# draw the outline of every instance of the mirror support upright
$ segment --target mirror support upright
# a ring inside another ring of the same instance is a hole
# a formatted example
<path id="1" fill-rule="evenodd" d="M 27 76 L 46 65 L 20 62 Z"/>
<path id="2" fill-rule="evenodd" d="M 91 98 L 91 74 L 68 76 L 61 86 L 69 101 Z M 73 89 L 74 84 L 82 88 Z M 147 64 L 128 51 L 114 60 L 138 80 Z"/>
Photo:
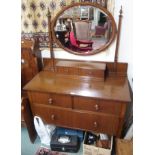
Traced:
<path id="1" fill-rule="evenodd" d="M 117 34 L 116 47 L 115 52 L 114 65 L 114 72 L 117 73 L 117 68 L 118 56 L 118 52 L 120 40 L 121 27 L 122 21 L 122 15 L 123 11 L 122 10 L 122 5 L 120 10 L 119 14 L 120 12 L 119 17 L 118 30 Z"/>
<path id="2" fill-rule="evenodd" d="M 48 33 L 49 37 L 49 43 L 50 55 L 52 59 L 53 72 L 54 70 L 55 72 L 55 61 L 54 57 L 53 44 L 52 34 L 51 25 L 51 14 L 49 10 L 49 7 L 48 9 L 48 14 L 47 12 L 48 22 L 48 31 L 49 35 Z"/>

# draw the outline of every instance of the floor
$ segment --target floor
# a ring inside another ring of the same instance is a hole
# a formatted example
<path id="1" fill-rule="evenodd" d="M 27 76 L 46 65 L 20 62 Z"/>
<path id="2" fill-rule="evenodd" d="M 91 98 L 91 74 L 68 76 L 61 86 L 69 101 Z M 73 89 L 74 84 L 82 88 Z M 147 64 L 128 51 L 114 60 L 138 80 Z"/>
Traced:
<path id="1" fill-rule="evenodd" d="M 21 130 L 21 155 L 35 155 L 35 154 L 37 150 L 40 146 L 44 146 L 40 143 L 40 140 L 38 136 L 36 140 L 35 140 L 34 144 L 31 143 L 28 135 L 27 129 L 22 127 Z M 83 149 L 82 144 L 78 153 L 66 153 L 66 155 L 83 155 Z M 114 148 L 111 155 L 115 155 Z"/>
<path id="2" fill-rule="evenodd" d="M 40 143 L 40 140 L 38 136 L 37 138 L 34 143 L 34 144 L 31 143 L 28 135 L 27 129 L 22 127 L 21 130 L 21 155 L 35 155 L 35 154 L 37 150 L 40 146 L 44 146 Z M 82 148 L 82 144 L 78 153 L 65 153 L 68 155 L 82 155 L 83 153 Z"/>
<path id="3" fill-rule="evenodd" d="M 92 38 L 93 44 L 93 50 L 99 49 L 100 47 L 106 44 L 107 40 L 107 38 L 106 40 L 104 36 L 101 37 L 94 37 Z"/>

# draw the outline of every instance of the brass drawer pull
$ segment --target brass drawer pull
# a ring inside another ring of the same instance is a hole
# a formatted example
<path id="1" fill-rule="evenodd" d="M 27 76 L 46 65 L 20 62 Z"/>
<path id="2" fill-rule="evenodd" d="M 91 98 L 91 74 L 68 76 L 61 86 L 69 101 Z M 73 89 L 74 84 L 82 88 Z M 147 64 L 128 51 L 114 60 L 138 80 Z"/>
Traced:
<path id="1" fill-rule="evenodd" d="M 91 75 L 92 75 L 92 71 L 89 71 L 88 74 Z"/>
<path id="2" fill-rule="evenodd" d="M 99 105 L 95 104 L 97 105 L 94 106 L 96 111 L 100 110 L 99 109 Z"/>
<path id="3" fill-rule="evenodd" d="M 49 98 L 48 101 L 49 104 L 53 104 L 53 99 L 51 98 Z"/>
<path id="4" fill-rule="evenodd" d="M 98 127 L 98 123 L 96 122 L 94 122 L 94 126 L 95 128 Z"/>
<path id="5" fill-rule="evenodd" d="M 51 116 L 52 121 L 53 120 L 55 120 L 55 115 L 53 113 Z"/>
<path id="6" fill-rule="evenodd" d="M 24 110 L 24 106 L 22 104 L 21 108 L 22 112 Z"/>

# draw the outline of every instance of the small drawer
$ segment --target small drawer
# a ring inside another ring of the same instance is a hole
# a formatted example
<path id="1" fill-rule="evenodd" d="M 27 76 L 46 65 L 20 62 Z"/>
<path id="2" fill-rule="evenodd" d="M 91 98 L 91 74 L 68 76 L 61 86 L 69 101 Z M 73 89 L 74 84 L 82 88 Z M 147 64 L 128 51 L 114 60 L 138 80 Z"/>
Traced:
<path id="1" fill-rule="evenodd" d="M 79 75 L 83 76 L 87 76 L 98 77 L 102 77 L 103 79 L 104 75 L 104 70 L 88 69 L 79 68 Z"/>
<path id="2" fill-rule="evenodd" d="M 30 98 L 32 103 L 40 104 L 44 104 L 54 106 L 58 106 L 66 108 L 71 108 L 72 106 L 71 97 L 69 95 L 53 94 L 47 93 L 31 92 L 32 93 L 28 93 L 30 94 Z"/>
<path id="3" fill-rule="evenodd" d="M 32 106 L 33 112 L 34 117 L 35 115 L 40 117 L 44 120 L 43 121 L 49 124 L 52 124 L 62 126 L 72 127 L 72 114 L 70 113 L 66 110 L 54 107 L 42 105 L 34 105 Z"/>
<path id="4" fill-rule="evenodd" d="M 119 103 L 111 101 L 102 100 L 89 98 L 85 97 L 74 97 L 74 103 L 73 105 L 74 109 L 85 110 L 97 112 L 101 112 L 109 114 L 118 115 L 118 117 L 121 111 L 121 103 Z"/>

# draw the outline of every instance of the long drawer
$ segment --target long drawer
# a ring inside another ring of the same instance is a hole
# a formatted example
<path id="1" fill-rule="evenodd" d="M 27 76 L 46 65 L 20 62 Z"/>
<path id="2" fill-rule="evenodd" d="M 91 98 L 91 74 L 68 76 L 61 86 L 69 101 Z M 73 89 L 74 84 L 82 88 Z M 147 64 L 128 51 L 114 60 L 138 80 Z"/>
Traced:
<path id="1" fill-rule="evenodd" d="M 116 103 L 118 102 L 104 100 L 98 99 L 89 98 L 85 97 L 74 97 L 74 106 L 73 104 L 74 109 L 85 110 L 97 112 L 101 112 L 109 114 L 111 114 L 119 116 L 121 111 L 121 103 Z"/>
<path id="2" fill-rule="evenodd" d="M 66 108 L 70 108 L 72 107 L 71 96 L 67 95 L 56 94 L 50 93 L 46 93 L 34 92 L 30 92 L 27 94 L 29 94 L 31 102 L 32 103 L 42 104 L 54 106 L 58 106 Z"/>
<path id="3" fill-rule="evenodd" d="M 81 129 L 90 131 L 101 132 L 113 135 L 116 135 L 116 133 L 119 123 L 119 118 L 115 116 L 111 115 L 101 114 L 93 112 L 88 112 L 80 111 L 54 107 L 49 106 L 41 105 L 34 104 L 32 107 L 33 114 L 36 115 L 40 116 L 46 123 L 51 123 L 60 126 L 68 127 L 73 128 Z"/>

